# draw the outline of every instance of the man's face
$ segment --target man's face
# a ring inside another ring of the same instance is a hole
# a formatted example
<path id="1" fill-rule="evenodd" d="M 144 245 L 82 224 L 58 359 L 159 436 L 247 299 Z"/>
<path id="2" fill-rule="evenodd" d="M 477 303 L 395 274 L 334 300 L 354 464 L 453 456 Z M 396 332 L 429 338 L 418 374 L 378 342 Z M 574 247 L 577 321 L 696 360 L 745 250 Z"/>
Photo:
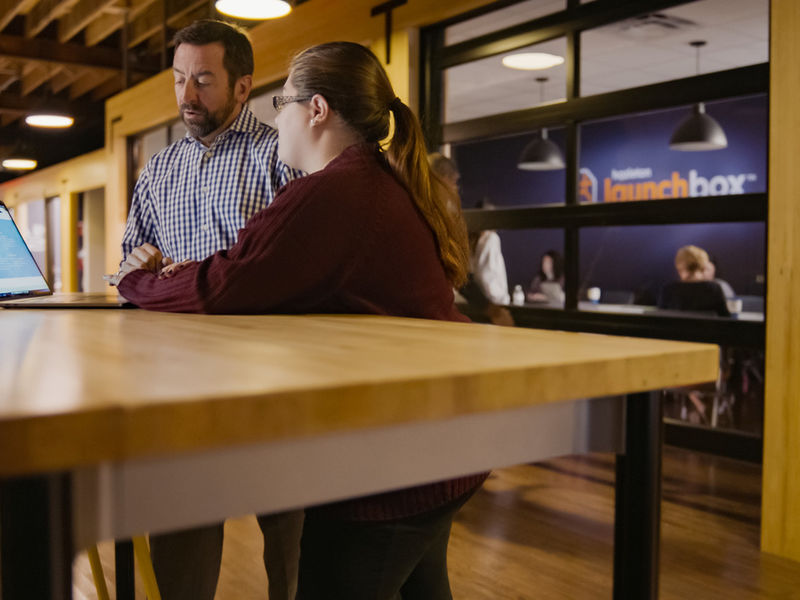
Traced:
<path id="1" fill-rule="evenodd" d="M 240 82 L 229 82 L 229 76 L 223 65 L 224 49 L 220 42 L 200 46 L 182 43 L 175 52 L 173 66 L 176 98 L 182 119 L 191 135 L 208 143 L 230 124 L 238 113 Z"/>

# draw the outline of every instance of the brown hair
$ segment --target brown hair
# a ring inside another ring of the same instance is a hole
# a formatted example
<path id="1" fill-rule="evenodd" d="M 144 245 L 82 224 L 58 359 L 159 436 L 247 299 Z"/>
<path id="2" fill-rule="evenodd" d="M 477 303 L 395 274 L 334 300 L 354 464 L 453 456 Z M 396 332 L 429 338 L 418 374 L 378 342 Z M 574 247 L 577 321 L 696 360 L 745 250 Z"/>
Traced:
<path id="1" fill-rule="evenodd" d="M 302 52 L 293 59 L 290 68 L 290 78 L 299 96 L 323 95 L 332 110 L 368 143 L 376 145 L 390 134 L 390 111 L 394 116 L 394 132 L 384 152 L 396 178 L 408 191 L 436 238 L 440 258 L 449 281 L 458 288 L 465 282 L 468 265 L 468 252 L 466 228 L 463 221 L 448 211 L 448 199 L 452 194 L 447 185 L 430 169 L 420 124 L 413 112 L 396 96 L 386 73 L 373 53 L 361 45 L 349 42 L 332 42 L 315 46 Z"/>
<path id="2" fill-rule="evenodd" d="M 691 274 L 704 271 L 707 267 L 709 263 L 709 257 L 705 250 L 693 245 L 687 245 L 678 250 L 675 257 L 675 264 L 676 268 L 682 266 Z"/>
<path id="3" fill-rule="evenodd" d="M 229 85 L 233 86 L 238 79 L 246 75 L 252 75 L 254 70 L 254 60 L 252 47 L 246 32 L 239 26 L 219 20 L 203 19 L 195 22 L 177 32 L 173 39 L 175 50 L 183 43 L 198 46 L 214 43 L 220 43 L 224 49 L 223 63 L 229 78 Z"/>

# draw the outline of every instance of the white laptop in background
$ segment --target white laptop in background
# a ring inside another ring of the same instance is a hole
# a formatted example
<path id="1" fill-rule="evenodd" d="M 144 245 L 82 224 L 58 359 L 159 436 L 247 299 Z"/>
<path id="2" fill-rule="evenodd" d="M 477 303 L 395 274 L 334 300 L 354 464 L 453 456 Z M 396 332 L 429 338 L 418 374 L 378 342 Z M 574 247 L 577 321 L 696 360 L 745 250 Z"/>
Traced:
<path id="1" fill-rule="evenodd" d="M 132 306 L 117 295 L 116 290 L 98 293 L 65 293 L 53 294 L 52 290 L 42 274 L 11 216 L 6 206 L 0 201 L 0 308 L 116 308 Z"/>

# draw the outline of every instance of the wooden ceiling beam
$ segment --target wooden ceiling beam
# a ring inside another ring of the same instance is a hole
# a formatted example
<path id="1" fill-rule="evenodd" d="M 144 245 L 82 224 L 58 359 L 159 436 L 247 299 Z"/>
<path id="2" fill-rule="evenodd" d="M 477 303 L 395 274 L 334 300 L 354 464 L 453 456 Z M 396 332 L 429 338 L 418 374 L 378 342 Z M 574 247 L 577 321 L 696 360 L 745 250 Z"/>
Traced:
<path id="1" fill-rule="evenodd" d="M 111 48 L 92 48 L 73 43 L 61 43 L 49 40 L 37 39 L 27 39 L 21 36 L 0 35 L 0 56 L 21 59 L 41 60 L 90 67 L 122 70 L 122 59 L 119 51 Z M 159 60 L 149 60 L 145 62 L 132 60 L 130 65 L 131 71 L 139 71 L 152 74 L 160 70 Z"/>
<path id="2" fill-rule="evenodd" d="M 90 23 L 86 28 L 84 38 L 87 46 L 94 46 L 122 27 L 124 22 L 124 18 L 120 11 L 124 10 L 121 8 L 111 14 L 104 14 Z M 131 0 L 129 9 L 129 22 L 137 18 L 148 8 L 158 0 Z"/>
<path id="3" fill-rule="evenodd" d="M 75 0 L 39 0 L 28 13 L 25 22 L 25 36 L 29 38 L 33 38 L 47 26 L 52 21 L 67 13 L 75 3 Z"/>
<path id="4" fill-rule="evenodd" d="M 58 37 L 59 41 L 63 43 L 68 41 L 95 20 L 103 15 L 104 11 L 115 4 L 117 0 L 78 0 L 77 4 L 65 15 L 59 21 L 59 26 Z"/>
<path id="5" fill-rule="evenodd" d="M 21 12 L 22 3 L 17 0 L 0 0 L 0 32 Z"/>
<path id="6" fill-rule="evenodd" d="M 65 88 L 73 83 L 85 72 L 79 68 L 64 67 L 61 72 L 54 76 L 51 82 L 51 88 L 53 93 L 56 94 L 60 93 Z"/>
<path id="7" fill-rule="evenodd" d="M 82 96 L 105 82 L 112 77 L 119 78 L 119 74 L 105 70 L 91 70 L 70 85 L 69 96 L 70 100 L 74 100 Z"/>
<path id="8" fill-rule="evenodd" d="M 22 95 L 26 96 L 38 88 L 60 72 L 64 68 L 63 65 L 46 65 L 40 64 L 31 72 L 23 76 L 21 90 Z"/>
<path id="9" fill-rule="evenodd" d="M 33 94 L 26 96 L 15 94 L 5 93 L 0 96 L 0 111 L 25 113 L 34 108 L 38 108 L 46 104 L 48 107 L 69 112 L 69 113 L 77 116 L 95 114 L 102 103 L 87 102 L 83 100 L 79 102 L 71 102 L 62 98 L 50 97 L 46 98 L 41 94 Z"/>
<path id="10" fill-rule="evenodd" d="M 116 76 L 108 79 L 108 80 L 97 87 L 91 92 L 91 97 L 92 101 L 101 102 L 110 96 L 122 91 L 123 87 L 122 77 Z"/>
<path id="11" fill-rule="evenodd" d="M 11 84 L 18 80 L 18 76 L 15 74 L 4 73 L 0 75 L 0 93 L 4 92 Z M 1 99 L 4 96 L 0 96 Z"/>

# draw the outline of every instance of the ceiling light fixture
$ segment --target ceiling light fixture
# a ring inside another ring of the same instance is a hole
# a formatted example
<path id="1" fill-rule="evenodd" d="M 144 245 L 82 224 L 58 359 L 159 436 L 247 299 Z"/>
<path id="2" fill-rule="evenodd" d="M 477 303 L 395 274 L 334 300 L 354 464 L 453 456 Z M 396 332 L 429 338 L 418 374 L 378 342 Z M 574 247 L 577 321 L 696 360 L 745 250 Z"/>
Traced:
<path id="1" fill-rule="evenodd" d="M 2 160 L 2 167 L 8 170 L 31 170 L 36 168 L 38 163 L 35 159 L 24 157 L 13 156 Z"/>
<path id="2" fill-rule="evenodd" d="M 216 10 L 225 15 L 241 19 L 254 20 L 263 20 L 283 17 L 289 14 L 292 9 L 290 4 L 285 0 L 217 0 L 215 4 Z"/>
<path id="3" fill-rule="evenodd" d="M 54 112 L 44 111 L 34 114 L 30 114 L 25 118 L 25 122 L 30 126 L 44 128 L 67 128 L 72 126 L 74 122 L 74 118 L 63 114 L 57 114 Z"/>
<path id="4" fill-rule="evenodd" d="M 563 156 L 557 145 L 552 141 L 548 139 L 548 133 L 546 128 L 542 128 L 534 139 L 526 145 L 521 154 L 517 164 L 518 169 L 522 170 L 537 171 L 556 170 L 565 168 Z M 539 77 L 535 79 L 540 85 L 540 103 L 544 103 L 544 85 L 548 78 L 546 77 Z"/>
<path id="5" fill-rule="evenodd" d="M 565 59 L 560 56 L 547 53 L 533 52 L 513 54 L 503 57 L 502 64 L 509 68 L 521 70 L 542 70 L 554 67 L 564 63 Z"/>
<path id="6" fill-rule="evenodd" d="M 718 122 L 706 113 L 704 103 L 700 102 L 694 106 L 692 114 L 684 119 L 678 126 L 672 135 L 669 145 L 671 149 L 681 151 L 708 151 L 726 148 L 728 144 L 726 134 Z M 696 73 L 700 74 L 700 48 L 705 45 L 706 41 L 694 41 L 689 44 L 696 49 Z"/>

